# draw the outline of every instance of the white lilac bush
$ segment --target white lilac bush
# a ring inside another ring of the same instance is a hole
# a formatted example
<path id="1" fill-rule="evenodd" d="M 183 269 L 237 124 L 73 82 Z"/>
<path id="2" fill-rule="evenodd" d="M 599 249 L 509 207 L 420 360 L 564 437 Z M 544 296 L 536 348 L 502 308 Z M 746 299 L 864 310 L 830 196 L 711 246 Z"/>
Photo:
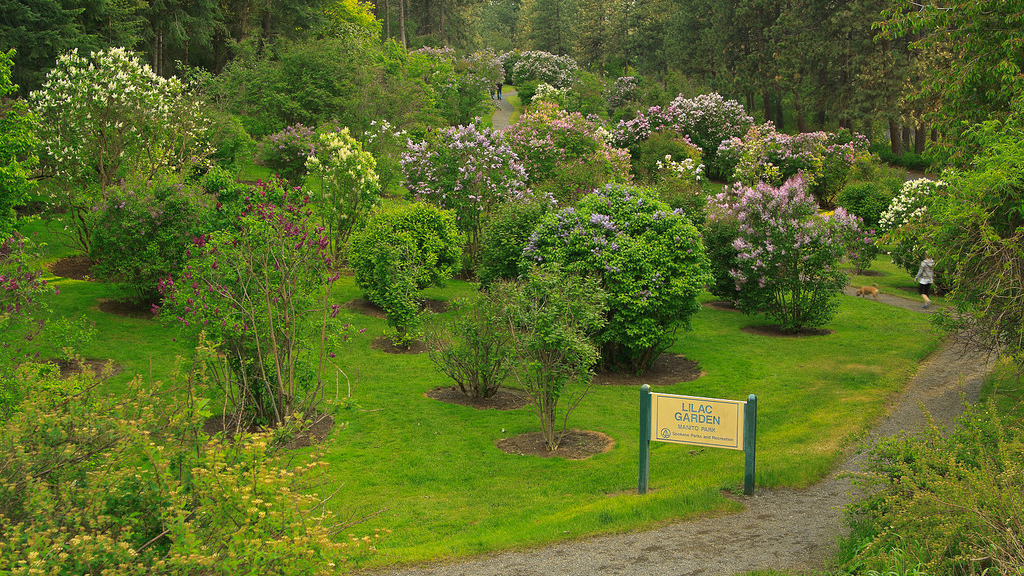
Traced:
<path id="1" fill-rule="evenodd" d="M 655 106 L 640 112 L 633 119 L 620 121 L 614 132 L 614 141 L 617 146 L 631 149 L 651 136 L 654 132 L 669 131 L 688 136 L 689 140 L 703 150 L 705 165 L 711 176 L 719 176 L 724 170 L 718 160 L 718 150 L 721 143 L 730 138 L 742 136 L 753 124 L 753 119 L 737 101 L 725 99 L 716 92 L 685 99 L 681 94 L 665 107 Z"/>
<path id="2" fill-rule="evenodd" d="M 363 150 L 361 143 L 352 138 L 347 127 L 319 134 L 319 144 L 314 153 L 306 159 L 307 181 L 317 181 L 320 185 L 319 193 L 312 187 L 305 188 L 311 197 L 334 248 L 335 257 L 339 256 L 352 229 L 362 220 L 380 200 L 380 184 L 375 170 L 376 162 L 372 154 Z"/>
<path id="3" fill-rule="evenodd" d="M 595 277 L 608 296 L 607 323 L 598 336 L 602 349 L 602 363 L 607 367 L 639 373 L 647 369 L 673 341 L 678 327 L 688 328 L 691 316 L 700 308 L 696 298 L 709 278 L 707 274 L 708 264 L 697 230 L 681 211 L 675 211 L 644 189 L 626 185 L 611 184 L 585 196 L 575 208 L 569 207 L 544 216 L 523 252 L 524 265 L 558 263 L 568 272 Z"/>
<path id="4" fill-rule="evenodd" d="M 617 78 L 605 94 L 606 104 L 609 110 L 613 112 L 617 109 L 625 107 L 639 102 L 641 95 L 640 90 L 640 86 L 638 78 L 633 76 L 625 76 Z"/>
<path id="5" fill-rule="evenodd" d="M 58 186 L 51 188 L 55 205 L 69 212 L 68 226 L 73 241 L 83 249 L 89 249 L 90 233 L 87 215 L 112 185 L 124 179 L 147 179 L 162 171 L 183 171 L 205 163 L 212 150 L 207 137 L 209 121 L 201 103 L 190 97 L 181 81 L 176 78 L 162 78 L 125 48 L 112 48 L 82 56 L 76 50 L 60 55 L 41 89 L 29 94 L 30 108 L 38 116 L 39 156 L 41 169 L 54 176 Z"/>
<path id="6" fill-rule="evenodd" d="M 838 305 L 837 298 L 847 281 L 846 273 L 837 266 L 847 253 L 850 239 L 859 235 L 858 219 L 840 208 L 831 214 L 821 214 L 803 179 L 798 175 L 777 188 L 762 182 L 755 186 L 739 186 L 715 196 L 708 205 L 710 221 L 735 222 L 737 235 L 732 243 L 735 253 L 730 274 L 735 282 L 738 309 L 750 314 L 763 311 L 786 331 L 820 327 L 831 320 Z"/>
<path id="7" fill-rule="evenodd" d="M 549 84 L 555 88 L 564 89 L 571 88 L 575 79 L 575 74 L 580 69 L 575 60 L 570 57 L 557 55 L 542 51 L 527 51 L 519 54 L 519 58 L 513 69 L 512 76 L 513 83 L 517 85 L 532 81 Z"/>
<path id="8" fill-rule="evenodd" d="M 944 181 L 922 178 L 905 182 L 900 191 L 893 199 L 888 209 L 882 213 L 879 223 L 879 229 L 883 235 L 883 241 L 891 247 L 890 252 L 893 262 L 911 274 L 915 274 L 919 264 L 924 258 L 926 249 L 919 240 L 915 225 L 923 221 L 927 214 L 932 198 L 947 186 Z M 937 276 L 942 277 L 942 271 L 937 269 Z"/>

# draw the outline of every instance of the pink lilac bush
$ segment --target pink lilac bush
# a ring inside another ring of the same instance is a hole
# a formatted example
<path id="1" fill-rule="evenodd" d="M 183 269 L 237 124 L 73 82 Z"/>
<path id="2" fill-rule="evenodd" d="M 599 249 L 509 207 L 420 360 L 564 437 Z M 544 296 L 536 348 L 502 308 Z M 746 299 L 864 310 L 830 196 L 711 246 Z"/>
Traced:
<path id="1" fill-rule="evenodd" d="M 519 121 L 505 131 L 511 148 L 524 164 L 530 185 L 542 188 L 562 203 L 573 203 L 584 194 L 611 182 L 624 183 L 630 179 L 630 163 L 628 151 L 610 146 L 607 133 L 596 119 L 586 118 L 578 112 L 570 113 L 549 102 L 539 102 L 522 115 Z"/>
<path id="2" fill-rule="evenodd" d="M 283 178 L 297 184 L 300 177 L 305 174 L 307 157 L 315 156 L 318 137 L 313 128 L 298 124 L 287 127 L 282 131 L 269 135 L 257 144 L 256 157 L 256 164 L 270 168 Z"/>
<path id="3" fill-rule="evenodd" d="M 796 176 L 777 188 L 762 182 L 753 187 L 741 185 L 715 196 L 709 203 L 709 220 L 735 221 L 738 231 L 732 245 L 736 253 L 731 273 L 737 289 L 737 307 L 750 315 L 762 311 L 788 331 L 822 326 L 831 320 L 838 306 L 837 298 L 847 281 L 846 274 L 837 266 L 847 253 L 850 240 L 860 236 L 859 219 L 840 208 L 831 214 L 821 214 L 802 177 Z"/>
<path id="4" fill-rule="evenodd" d="M 830 206 L 836 195 L 844 186 L 858 152 L 867 150 L 868 141 L 864 136 L 844 130 L 836 133 L 814 132 L 789 135 L 777 132 L 772 122 L 757 126 L 752 126 L 742 138 L 731 138 L 721 143 L 718 153 L 724 164 L 734 166 L 734 170 L 729 180 L 752 186 L 761 181 L 776 187 L 797 174 L 802 174 L 805 183 L 818 201 Z"/>
<path id="5" fill-rule="evenodd" d="M 704 163 L 712 177 L 719 177 L 724 169 L 718 161 L 718 149 L 722 141 L 745 134 L 753 122 L 753 118 L 746 113 L 742 105 L 733 100 L 727 100 L 717 93 L 710 93 L 691 98 L 677 97 L 665 107 L 655 106 L 638 113 L 634 119 L 620 121 L 613 133 L 613 141 L 617 146 L 632 149 L 639 143 L 648 139 L 653 132 L 670 131 L 687 136 L 691 142 L 702 149 L 704 156 Z"/>

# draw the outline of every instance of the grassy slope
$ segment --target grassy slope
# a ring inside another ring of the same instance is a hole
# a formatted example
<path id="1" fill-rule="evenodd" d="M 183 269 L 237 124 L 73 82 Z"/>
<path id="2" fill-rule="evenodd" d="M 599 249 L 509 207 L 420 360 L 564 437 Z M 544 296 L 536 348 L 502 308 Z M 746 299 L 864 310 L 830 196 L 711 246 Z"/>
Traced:
<path id="1" fill-rule="evenodd" d="M 431 388 L 451 384 L 423 355 L 389 355 L 369 348 L 372 338 L 383 333 L 384 322 L 345 311 L 347 321 L 367 332 L 354 337 L 338 355 L 354 386 L 353 397 L 363 410 L 342 411 L 325 451 L 333 471 L 323 487 L 325 494 L 344 484 L 331 505 L 343 515 L 383 512 L 354 533 L 376 526 L 393 530 L 373 563 L 407 562 L 465 555 L 604 532 L 640 529 L 677 518 L 727 512 L 739 506 L 719 494 L 742 483 L 743 453 L 725 450 L 690 451 L 692 447 L 655 442 L 652 446 L 650 494 L 636 496 L 638 449 L 638 387 L 594 387 L 569 426 L 604 432 L 616 441 L 615 449 L 582 462 L 508 455 L 493 446 L 499 438 L 539 429 L 529 408 L 509 412 L 481 411 L 432 401 L 422 394 Z M 881 414 L 886 399 L 898 391 L 936 342 L 923 315 L 844 296 L 830 336 L 793 339 L 768 338 L 739 331 L 744 326 L 768 320 L 703 308 L 694 319 L 694 332 L 681 333 L 671 351 L 699 361 L 706 374 L 696 381 L 657 389 L 661 392 L 743 400 L 751 392 L 759 397 L 758 486 L 805 486 L 824 475 L 847 446 Z M 56 313 L 94 318 L 101 336 L 85 350 L 85 356 L 111 358 L 127 370 L 112 381 L 114 391 L 135 372 L 159 381 L 170 377 L 174 359 L 189 349 L 156 322 L 113 317 L 96 310 L 96 299 L 110 296 L 108 287 L 95 283 L 58 279 L 63 294 L 51 301 Z M 473 285 L 452 281 L 447 287 L 428 290 L 427 297 L 449 299 L 472 294 Z M 339 303 L 361 296 L 351 277 L 343 277 L 335 294 Z M 895 271 L 886 280 L 903 282 Z"/>

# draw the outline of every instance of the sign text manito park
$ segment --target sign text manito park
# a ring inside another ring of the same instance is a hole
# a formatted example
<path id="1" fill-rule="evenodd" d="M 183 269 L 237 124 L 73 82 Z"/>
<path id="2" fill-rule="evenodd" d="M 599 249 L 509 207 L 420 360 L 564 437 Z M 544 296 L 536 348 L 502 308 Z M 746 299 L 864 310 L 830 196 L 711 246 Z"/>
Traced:
<path id="1" fill-rule="evenodd" d="M 655 393 L 651 393 L 649 384 L 641 387 L 640 420 L 640 460 L 638 494 L 646 494 L 648 485 L 650 441 L 659 441 L 740 450 L 745 451 L 744 494 L 753 495 L 756 442 L 756 396 L 751 393 L 745 401 L 738 401 Z"/>

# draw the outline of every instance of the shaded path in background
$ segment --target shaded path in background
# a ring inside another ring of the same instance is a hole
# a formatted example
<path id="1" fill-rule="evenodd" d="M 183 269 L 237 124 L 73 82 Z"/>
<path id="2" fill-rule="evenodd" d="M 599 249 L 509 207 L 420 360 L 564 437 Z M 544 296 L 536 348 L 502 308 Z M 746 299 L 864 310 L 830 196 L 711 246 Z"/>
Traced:
<path id="1" fill-rule="evenodd" d="M 867 455 L 852 453 L 837 469 L 809 489 L 759 489 L 754 496 L 739 499 L 747 507 L 742 512 L 722 517 L 679 522 L 649 531 L 587 538 L 533 549 L 503 552 L 449 563 L 374 572 L 394 576 L 568 576 L 731 575 L 754 570 L 821 570 L 837 551 L 837 538 L 846 531 L 841 514 L 856 492 L 847 473 L 861 471 Z M 868 446 L 875 439 L 922 428 L 927 422 L 922 407 L 933 417 L 936 424 L 948 429 L 963 409 L 962 397 L 972 403 L 977 400 L 980 387 L 992 367 L 992 359 L 951 334 L 939 350 L 922 362 L 914 379 L 860 446 Z M 920 302 L 891 296 L 879 302 L 921 311 Z"/>
<path id="2" fill-rule="evenodd" d="M 492 116 L 492 127 L 497 130 L 503 130 L 509 126 L 513 108 L 512 104 L 508 102 L 508 97 L 517 95 L 516 90 L 511 88 L 503 88 L 502 99 L 494 101 L 498 108 Z"/>

